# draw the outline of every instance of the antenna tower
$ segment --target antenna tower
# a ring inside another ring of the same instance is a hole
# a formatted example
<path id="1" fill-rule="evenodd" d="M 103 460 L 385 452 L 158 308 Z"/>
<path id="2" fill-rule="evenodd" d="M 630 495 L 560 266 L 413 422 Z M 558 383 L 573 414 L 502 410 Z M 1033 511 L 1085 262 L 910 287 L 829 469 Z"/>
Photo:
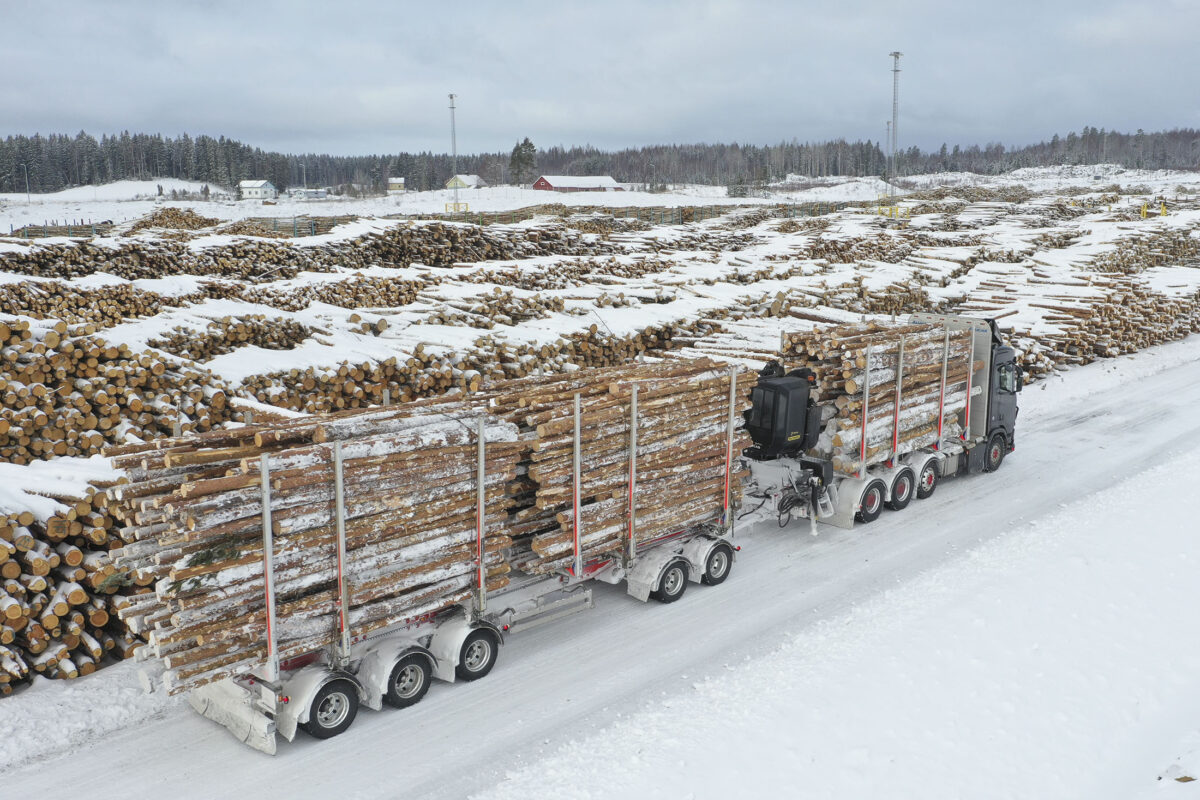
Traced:
<path id="1" fill-rule="evenodd" d="M 893 108 L 890 137 L 891 160 L 889 171 L 889 176 L 893 181 L 896 177 L 898 133 L 898 100 L 899 78 L 900 69 L 899 64 L 902 53 L 898 51 L 894 51 L 889 54 L 893 59 Z"/>

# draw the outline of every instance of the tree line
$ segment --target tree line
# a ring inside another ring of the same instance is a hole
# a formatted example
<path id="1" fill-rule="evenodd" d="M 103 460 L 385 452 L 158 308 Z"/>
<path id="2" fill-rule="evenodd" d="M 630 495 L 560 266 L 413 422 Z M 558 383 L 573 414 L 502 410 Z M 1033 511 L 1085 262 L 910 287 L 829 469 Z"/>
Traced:
<path id="1" fill-rule="evenodd" d="M 366 193 L 384 192 L 389 177 L 404 177 L 410 190 L 441 188 L 451 175 L 451 155 L 428 152 L 362 156 L 272 153 L 225 137 L 123 133 L 96 138 L 82 131 L 74 135 L 9 136 L 0 142 L 0 192 L 24 192 L 27 174 L 30 191 L 40 193 L 129 179 L 177 178 L 232 189 L 240 180 L 266 178 L 281 190 L 302 185 Z M 510 152 L 458 155 L 458 172 L 481 175 L 490 185 L 532 181 L 532 167 L 545 174 L 605 174 L 623 182 L 652 184 L 679 183 L 746 185 L 779 181 L 790 175 L 805 177 L 884 175 L 887 157 L 880 143 L 871 141 L 782 142 L 774 145 L 719 144 L 661 145 L 607 151 L 589 146 L 536 148 L 526 137 Z M 927 152 L 913 146 L 897 153 L 898 175 L 959 171 L 994 174 L 1024 167 L 1070 164 L 1115 163 L 1129 168 L 1196 169 L 1200 164 L 1200 130 L 1190 128 L 1156 132 L 1121 133 L 1088 126 L 1037 144 L 1008 148 L 1001 144 L 942 147 Z"/>

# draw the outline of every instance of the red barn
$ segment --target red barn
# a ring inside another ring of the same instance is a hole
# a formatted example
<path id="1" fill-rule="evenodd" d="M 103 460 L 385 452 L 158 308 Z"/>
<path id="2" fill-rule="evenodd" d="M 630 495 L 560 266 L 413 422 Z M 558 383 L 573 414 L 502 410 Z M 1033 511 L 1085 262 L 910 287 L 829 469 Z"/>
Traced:
<path id="1" fill-rule="evenodd" d="M 543 175 L 534 182 L 532 189 L 565 192 L 600 191 L 623 191 L 623 187 L 610 176 L 559 176 Z"/>

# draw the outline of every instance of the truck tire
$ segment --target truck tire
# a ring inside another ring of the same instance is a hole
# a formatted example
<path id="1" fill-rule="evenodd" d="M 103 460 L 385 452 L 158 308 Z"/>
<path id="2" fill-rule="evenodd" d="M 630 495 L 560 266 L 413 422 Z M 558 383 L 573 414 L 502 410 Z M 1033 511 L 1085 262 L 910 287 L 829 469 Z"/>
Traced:
<path id="1" fill-rule="evenodd" d="M 674 561 L 666 567 L 661 576 L 656 590 L 652 595 L 662 603 L 671 603 L 681 598 L 686 590 L 688 582 L 688 570 L 686 564 L 681 561 Z"/>
<path id="2" fill-rule="evenodd" d="M 896 511 L 902 510 L 910 503 L 914 493 L 915 485 L 915 480 L 912 470 L 906 468 L 900 471 L 894 479 L 892 483 L 890 497 L 886 504 L 887 508 Z"/>
<path id="3" fill-rule="evenodd" d="M 925 499 L 931 496 L 934 492 L 937 486 L 939 479 L 937 464 L 936 460 L 931 458 L 925 462 L 918 477 L 917 483 L 916 496 L 919 499 Z"/>
<path id="4" fill-rule="evenodd" d="M 494 665 L 498 656 L 498 642 L 494 634 L 485 629 L 478 629 L 468 635 L 461 648 L 459 662 L 456 668 L 456 678 L 466 681 L 476 680 L 485 676 L 490 672 Z"/>
<path id="5" fill-rule="evenodd" d="M 310 707 L 308 722 L 304 723 L 303 728 L 309 735 L 319 739 L 328 739 L 343 733 L 354 721 L 359 705 L 358 689 L 350 680 L 333 680 L 322 686 L 315 696 Z"/>
<path id="6" fill-rule="evenodd" d="M 384 697 L 385 702 L 396 708 L 404 708 L 414 705 L 422 699 L 429 689 L 431 674 L 431 666 L 428 658 L 419 654 L 410 654 L 399 659 L 393 668 L 388 680 L 387 691 Z"/>
<path id="7" fill-rule="evenodd" d="M 872 522 L 879 517 L 884 506 L 884 498 L 886 494 L 886 486 L 882 480 L 872 480 L 864 490 L 860 500 L 860 507 L 855 518 L 860 522 L 864 524 Z"/>
<path id="8" fill-rule="evenodd" d="M 1004 459 L 1007 449 L 1007 441 L 1005 435 L 1001 432 L 996 432 L 989 440 L 985 454 L 985 472 L 994 472 L 999 469 Z"/>
<path id="9" fill-rule="evenodd" d="M 732 549 L 725 545 L 716 545 L 710 552 L 705 563 L 705 572 L 701 579 L 702 583 L 711 586 L 719 585 L 726 580 L 731 570 L 733 561 Z"/>

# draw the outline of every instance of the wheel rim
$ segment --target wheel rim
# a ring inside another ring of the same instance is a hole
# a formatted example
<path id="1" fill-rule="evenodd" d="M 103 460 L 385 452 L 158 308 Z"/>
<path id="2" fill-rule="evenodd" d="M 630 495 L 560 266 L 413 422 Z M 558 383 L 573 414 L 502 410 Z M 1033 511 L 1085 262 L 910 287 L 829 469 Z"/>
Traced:
<path id="1" fill-rule="evenodd" d="M 674 595 L 679 592 L 683 584 L 683 571 L 677 566 L 670 569 L 664 577 L 663 582 L 663 590 L 666 595 Z"/>
<path id="2" fill-rule="evenodd" d="M 921 481 L 923 488 L 927 491 L 932 489 L 936 481 L 936 476 L 932 468 L 927 468 L 922 472 Z"/>
<path id="3" fill-rule="evenodd" d="M 402 698 L 411 698 L 420 690 L 424 682 L 424 672 L 418 665 L 410 664 L 401 669 L 395 678 L 395 693 Z"/>
<path id="4" fill-rule="evenodd" d="M 998 463 L 1002 453 L 1002 449 L 999 442 L 994 442 L 989 452 L 989 457 L 992 464 Z"/>
<path id="5" fill-rule="evenodd" d="M 486 639 L 480 638 L 471 644 L 468 648 L 464 658 L 464 665 L 466 669 L 472 672 L 477 672 L 485 666 L 490 658 L 491 654 L 491 645 Z"/>
<path id="6" fill-rule="evenodd" d="M 718 579 L 724 576 L 728 569 L 729 565 L 729 560 L 727 552 L 722 548 L 713 553 L 709 560 L 709 566 L 708 573 L 710 578 Z"/>
<path id="7" fill-rule="evenodd" d="M 902 502 L 908 499 L 911 492 L 911 482 L 908 476 L 904 474 L 896 483 L 894 487 L 893 494 L 894 499 Z"/>
<path id="8" fill-rule="evenodd" d="M 878 487 L 874 487 L 868 491 L 863 503 L 863 511 L 867 514 L 872 514 L 879 508 L 881 501 L 881 493 Z"/>
<path id="9" fill-rule="evenodd" d="M 327 696 L 320 704 L 317 710 L 317 721 L 321 727 L 327 729 L 334 728 L 341 724 L 349 714 L 350 704 L 348 697 L 343 692 L 336 692 Z"/>

